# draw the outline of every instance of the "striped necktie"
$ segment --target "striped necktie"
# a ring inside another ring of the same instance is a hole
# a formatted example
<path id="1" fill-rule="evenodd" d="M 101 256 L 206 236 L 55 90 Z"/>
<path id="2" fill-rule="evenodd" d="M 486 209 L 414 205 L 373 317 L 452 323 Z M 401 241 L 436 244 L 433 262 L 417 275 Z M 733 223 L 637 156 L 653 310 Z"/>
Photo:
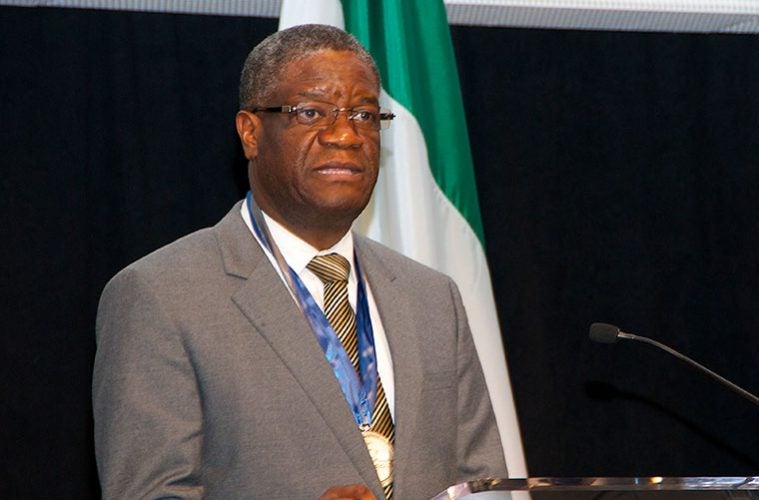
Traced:
<path id="1" fill-rule="evenodd" d="M 326 317 L 344 348 L 357 372 L 359 368 L 357 331 L 355 314 L 349 303 L 347 283 L 350 270 L 350 262 L 336 252 L 328 255 L 320 255 L 313 258 L 307 266 L 324 284 L 324 312 Z M 394 443 L 394 427 L 383 387 L 378 377 L 377 395 L 372 418 L 372 430 L 379 433 Z M 386 499 L 392 499 L 392 482 L 384 486 Z"/>

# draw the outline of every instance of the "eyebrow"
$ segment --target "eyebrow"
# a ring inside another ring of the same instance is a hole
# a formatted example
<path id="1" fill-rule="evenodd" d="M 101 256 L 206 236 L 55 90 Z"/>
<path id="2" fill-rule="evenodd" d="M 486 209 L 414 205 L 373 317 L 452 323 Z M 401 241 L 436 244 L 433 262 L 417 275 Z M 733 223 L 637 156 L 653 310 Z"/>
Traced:
<path id="1" fill-rule="evenodd" d="M 296 96 L 301 96 L 310 99 L 318 100 L 324 102 L 329 102 L 323 100 L 327 97 L 322 93 L 318 93 L 303 91 L 305 92 L 299 92 Z M 379 103 L 378 98 L 374 97 L 363 96 L 358 98 L 359 104 L 369 104 L 378 105 Z"/>

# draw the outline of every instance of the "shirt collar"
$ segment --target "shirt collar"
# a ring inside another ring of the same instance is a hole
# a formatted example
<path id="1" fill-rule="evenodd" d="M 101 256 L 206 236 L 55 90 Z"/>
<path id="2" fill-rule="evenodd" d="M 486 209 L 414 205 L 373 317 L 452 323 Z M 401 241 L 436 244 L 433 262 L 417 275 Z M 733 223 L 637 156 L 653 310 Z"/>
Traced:
<path id="1" fill-rule="evenodd" d="M 324 255 L 332 253 L 337 253 L 347 259 L 351 264 L 351 277 L 353 274 L 353 236 L 350 230 L 334 245 L 327 249 L 320 251 L 291 232 L 265 213 L 263 215 L 271 235 L 289 266 L 299 275 L 303 272 L 310 261 L 317 255 Z"/>

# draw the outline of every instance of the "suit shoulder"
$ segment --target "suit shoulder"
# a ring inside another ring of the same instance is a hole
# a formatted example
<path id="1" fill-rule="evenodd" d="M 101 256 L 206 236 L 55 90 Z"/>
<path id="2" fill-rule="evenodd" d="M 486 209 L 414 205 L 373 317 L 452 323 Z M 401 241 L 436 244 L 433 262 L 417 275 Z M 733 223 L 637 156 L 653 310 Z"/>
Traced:
<path id="1" fill-rule="evenodd" d="M 370 253 L 382 262 L 382 264 L 394 273 L 400 276 L 406 276 L 415 279 L 422 279 L 427 282 L 434 281 L 448 282 L 453 283 L 453 280 L 447 275 L 398 252 L 383 244 L 361 235 L 355 235 L 355 240 L 362 252 Z"/>
<path id="2" fill-rule="evenodd" d="M 221 266 L 217 241 L 212 228 L 204 228 L 184 236 L 166 245 L 131 263 L 117 273 L 106 285 L 106 291 L 120 283 L 133 282 L 137 280 L 146 284 L 155 283 L 163 283 L 175 281 L 183 281 L 182 276 L 186 279 L 204 269 L 219 269 Z"/>
<path id="3" fill-rule="evenodd" d="M 180 238 L 152 252 L 129 265 L 124 269 L 130 269 L 150 272 L 155 271 L 186 270 L 190 266 L 218 256 L 218 246 L 213 228 L 203 228 Z"/>

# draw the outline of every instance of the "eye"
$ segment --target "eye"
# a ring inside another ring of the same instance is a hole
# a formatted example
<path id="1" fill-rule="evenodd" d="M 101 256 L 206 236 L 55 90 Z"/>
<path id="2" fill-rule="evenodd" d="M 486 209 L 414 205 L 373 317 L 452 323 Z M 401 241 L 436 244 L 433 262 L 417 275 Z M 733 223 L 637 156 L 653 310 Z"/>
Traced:
<path id="1" fill-rule="evenodd" d="M 300 123 L 307 124 L 313 124 L 321 120 L 326 116 L 326 112 L 321 108 L 317 106 L 311 105 L 304 105 L 302 106 L 298 106 L 295 111 L 297 119 Z"/>
<path id="2" fill-rule="evenodd" d="M 372 124 L 376 122 L 378 118 L 378 113 L 374 111 L 368 110 L 353 110 L 351 117 L 353 121 L 368 124 Z"/>

